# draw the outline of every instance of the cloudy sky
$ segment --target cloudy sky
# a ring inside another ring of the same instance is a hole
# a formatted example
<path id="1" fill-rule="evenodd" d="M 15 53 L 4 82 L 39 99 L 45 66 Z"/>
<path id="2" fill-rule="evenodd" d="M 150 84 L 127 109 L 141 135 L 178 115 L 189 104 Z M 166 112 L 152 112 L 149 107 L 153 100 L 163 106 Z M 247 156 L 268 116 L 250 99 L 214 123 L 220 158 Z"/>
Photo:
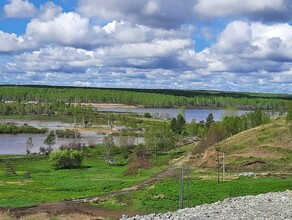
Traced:
<path id="1" fill-rule="evenodd" d="M 35 84 L 102 87 L 192 89 L 281 93 L 292 93 L 292 0 L 123 0 L 0 0 L 0 84 Z"/>

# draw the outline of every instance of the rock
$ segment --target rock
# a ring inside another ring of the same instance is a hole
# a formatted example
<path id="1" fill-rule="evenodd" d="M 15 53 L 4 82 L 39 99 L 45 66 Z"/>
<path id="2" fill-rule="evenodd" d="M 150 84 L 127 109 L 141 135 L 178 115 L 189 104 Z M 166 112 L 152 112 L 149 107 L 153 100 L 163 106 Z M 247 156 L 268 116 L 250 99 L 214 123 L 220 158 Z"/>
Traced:
<path id="1" fill-rule="evenodd" d="M 121 219 L 124 220 L 167 220 L 191 220 L 200 219 L 200 220 L 211 219 L 233 220 L 240 219 L 256 219 L 263 220 L 270 219 L 285 220 L 292 219 L 292 191 L 287 190 L 286 192 L 281 192 L 262 194 L 255 196 L 250 196 L 240 197 L 228 199 L 211 204 L 202 205 L 191 208 L 182 209 L 175 212 L 152 214 L 144 216 L 137 216 L 131 217 L 123 215 Z"/>

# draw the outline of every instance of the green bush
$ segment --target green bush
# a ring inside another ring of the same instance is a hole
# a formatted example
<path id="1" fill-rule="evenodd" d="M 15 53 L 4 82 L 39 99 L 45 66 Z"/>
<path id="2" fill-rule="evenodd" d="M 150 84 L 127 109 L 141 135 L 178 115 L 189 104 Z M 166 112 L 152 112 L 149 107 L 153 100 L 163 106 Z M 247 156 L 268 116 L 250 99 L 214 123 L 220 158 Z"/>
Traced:
<path id="1" fill-rule="evenodd" d="M 49 157 L 49 161 L 55 168 L 56 169 L 67 169 L 80 167 L 83 159 L 83 155 L 81 151 L 74 150 L 70 149 L 71 150 L 58 150 L 51 153 Z"/>

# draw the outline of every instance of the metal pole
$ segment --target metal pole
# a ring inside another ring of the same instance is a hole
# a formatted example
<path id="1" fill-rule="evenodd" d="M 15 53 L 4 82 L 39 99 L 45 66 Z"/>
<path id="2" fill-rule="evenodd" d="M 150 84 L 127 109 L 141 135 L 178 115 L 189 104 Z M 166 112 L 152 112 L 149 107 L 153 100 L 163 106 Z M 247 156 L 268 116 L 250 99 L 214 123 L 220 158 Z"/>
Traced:
<path id="1" fill-rule="evenodd" d="M 217 149 L 217 154 L 218 168 L 218 183 L 220 183 L 220 161 L 219 152 Z"/>
<path id="2" fill-rule="evenodd" d="M 181 169 L 180 184 L 180 193 L 179 208 L 182 209 L 183 209 L 183 201 L 184 185 L 184 179 L 183 181 L 184 177 L 184 166 L 182 165 Z"/>
<path id="3" fill-rule="evenodd" d="M 188 167 L 188 178 L 187 193 L 187 207 L 190 207 L 190 201 L 189 203 L 190 197 L 189 198 L 190 194 L 190 167 Z"/>
<path id="4" fill-rule="evenodd" d="M 222 172 L 223 178 L 223 182 L 225 182 L 225 155 L 223 150 L 223 161 Z"/>

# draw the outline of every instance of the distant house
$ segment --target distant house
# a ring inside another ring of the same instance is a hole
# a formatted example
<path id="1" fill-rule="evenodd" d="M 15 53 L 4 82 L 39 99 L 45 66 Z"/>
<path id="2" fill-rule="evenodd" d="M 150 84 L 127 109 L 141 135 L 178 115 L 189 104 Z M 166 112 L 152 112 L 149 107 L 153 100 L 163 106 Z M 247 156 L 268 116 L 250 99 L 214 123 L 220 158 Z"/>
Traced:
<path id="1" fill-rule="evenodd" d="M 39 103 L 36 101 L 29 101 L 25 104 L 30 104 L 37 105 Z"/>

